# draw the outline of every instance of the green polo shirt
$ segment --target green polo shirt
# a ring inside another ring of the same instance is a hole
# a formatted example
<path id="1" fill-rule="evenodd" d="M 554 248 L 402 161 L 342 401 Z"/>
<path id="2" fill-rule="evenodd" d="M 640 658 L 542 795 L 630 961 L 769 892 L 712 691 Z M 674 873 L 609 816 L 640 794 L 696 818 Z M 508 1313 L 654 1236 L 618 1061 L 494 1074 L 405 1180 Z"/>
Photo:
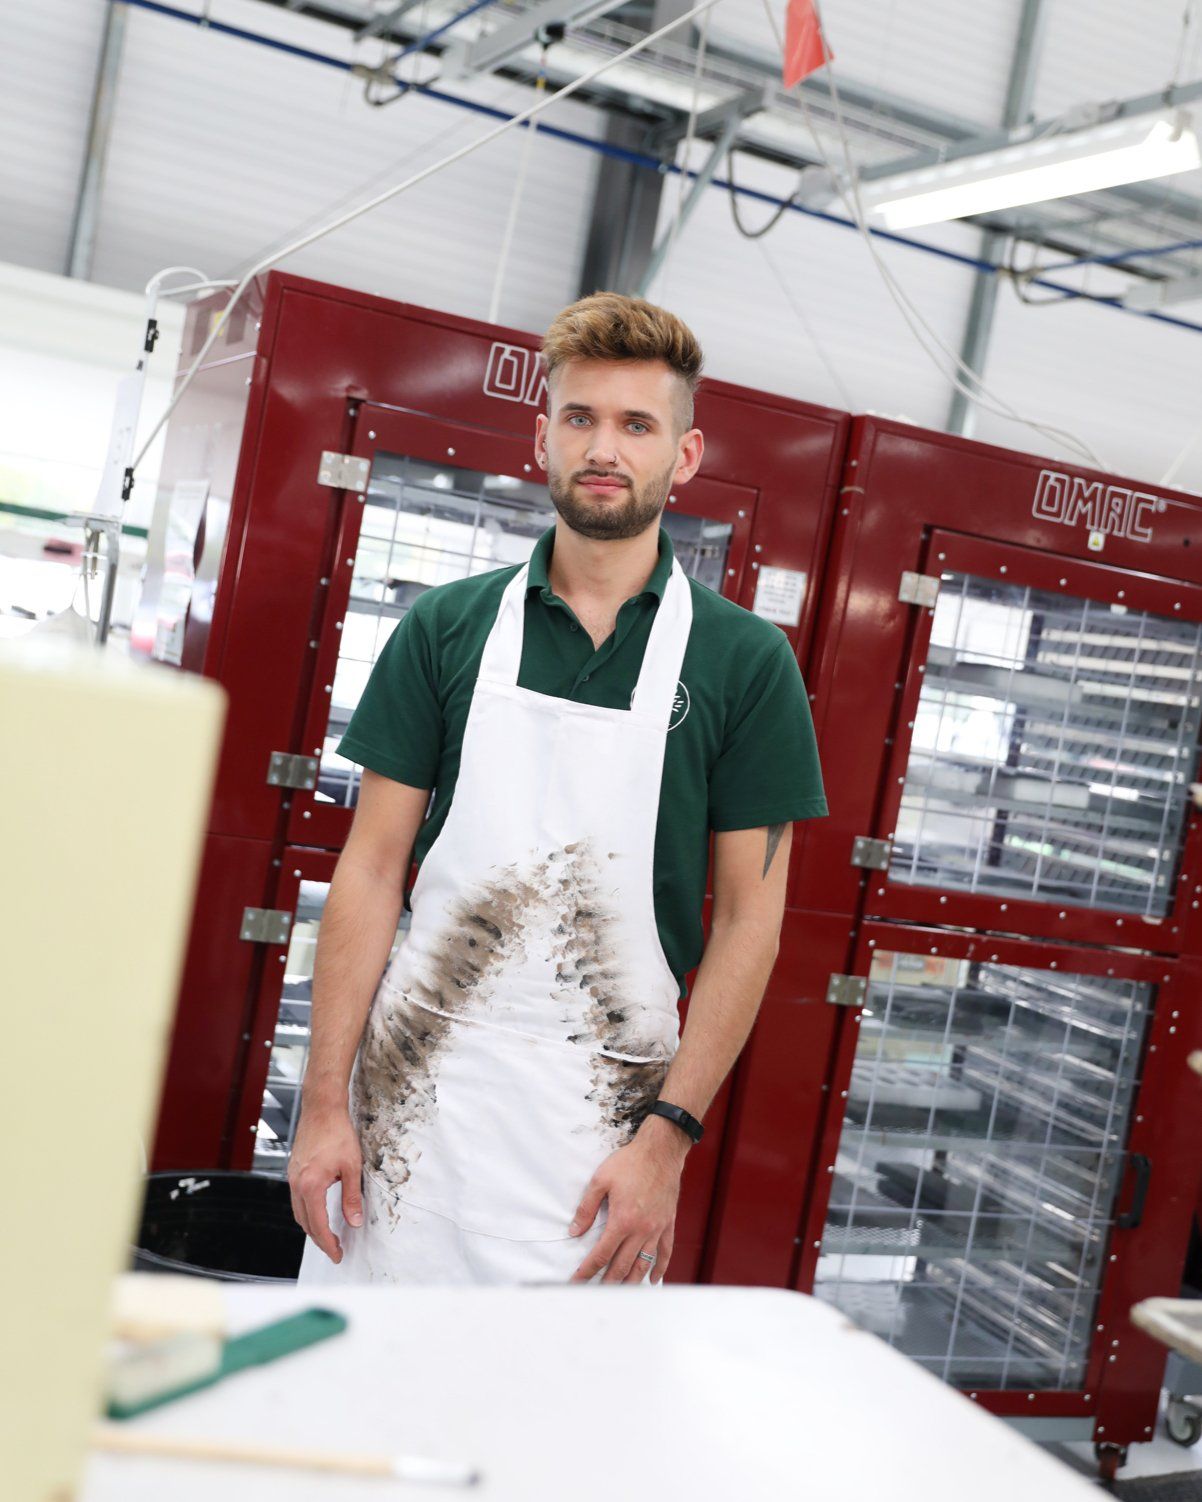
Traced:
<path id="1" fill-rule="evenodd" d="M 784 631 L 690 578 L 693 618 L 666 744 L 654 849 L 654 905 L 661 946 L 685 997 L 685 976 L 701 959 L 710 832 L 750 828 L 825 815 L 827 811 L 808 700 L 796 658 Z M 337 750 L 343 757 L 397 781 L 436 792 L 414 847 L 418 866 L 439 834 L 453 800 L 467 715 L 486 638 L 495 620 L 503 591 L 521 565 L 513 565 L 431 588 L 416 599 L 385 645 Z M 547 574 L 556 531 L 554 525 L 540 536 L 530 559 L 519 686 L 537 692 L 614 709 L 629 709 L 653 618 L 669 578 L 674 553 L 668 532 L 660 527 L 657 564 L 641 594 L 621 604 L 612 634 L 597 649 L 569 605 L 552 591 Z"/>

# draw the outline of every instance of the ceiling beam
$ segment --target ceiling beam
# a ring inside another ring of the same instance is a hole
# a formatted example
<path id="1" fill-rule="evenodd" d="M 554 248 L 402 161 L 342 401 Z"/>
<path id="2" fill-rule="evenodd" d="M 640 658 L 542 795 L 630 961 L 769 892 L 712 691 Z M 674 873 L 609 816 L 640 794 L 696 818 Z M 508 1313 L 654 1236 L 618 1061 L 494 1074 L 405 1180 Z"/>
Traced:
<path id="1" fill-rule="evenodd" d="M 1174 108 L 1181 108 L 1202 99 L 1202 80 L 1171 89 L 1128 99 L 1078 107 L 1050 120 L 1037 121 L 1026 118 L 1014 126 L 962 139 L 949 146 L 922 151 L 908 157 L 867 168 L 861 175 L 862 181 L 875 183 L 887 178 L 938 164 L 969 158 L 1043 137 L 1055 126 L 1069 131 Z M 1024 5 L 1024 21 L 1028 7 Z"/>
<path id="2" fill-rule="evenodd" d="M 1202 276 L 1195 275 L 1142 283 L 1124 295 L 1121 300 L 1124 306 L 1141 311 L 1152 310 L 1178 303 L 1202 299 Z"/>
<path id="3" fill-rule="evenodd" d="M 65 275 L 84 280 L 91 278 L 103 181 L 109 146 L 128 15 L 127 6 L 120 4 L 106 5 L 94 87 L 85 156 L 77 190 L 65 262 Z"/>
<path id="4" fill-rule="evenodd" d="M 472 41 L 453 40 L 443 54 L 442 77 L 449 80 L 490 72 L 519 55 L 534 42 L 551 38 L 558 40 L 569 26 L 582 24 L 617 8 L 623 0 L 545 0 L 542 4 Z"/>
<path id="5" fill-rule="evenodd" d="M 423 0 L 401 0 L 389 10 L 380 12 L 355 32 L 355 41 L 361 42 L 377 36 L 389 36 L 407 13 L 423 2 Z"/>
<path id="6" fill-rule="evenodd" d="M 696 174 L 676 215 L 664 228 L 653 250 L 639 286 L 639 296 L 647 297 L 655 280 L 668 257 L 678 236 L 690 219 L 734 141 L 747 109 L 759 107 L 755 100 L 741 99 L 725 108 L 725 118 L 719 121 L 707 121 L 707 135 L 717 123 L 719 132 L 701 168 Z M 689 163 L 682 158 L 682 171 L 688 173 Z M 699 119 L 697 134 L 702 136 Z"/>

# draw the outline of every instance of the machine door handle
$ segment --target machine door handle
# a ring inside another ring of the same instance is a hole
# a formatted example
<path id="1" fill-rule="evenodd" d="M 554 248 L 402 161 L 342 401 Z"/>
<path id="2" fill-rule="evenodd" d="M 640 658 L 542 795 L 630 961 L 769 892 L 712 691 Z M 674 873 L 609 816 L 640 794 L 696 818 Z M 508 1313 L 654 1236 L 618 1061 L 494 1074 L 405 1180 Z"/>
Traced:
<path id="1" fill-rule="evenodd" d="M 1131 1208 L 1117 1216 L 1116 1225 L 1123 1229 L 1134 1229 L 1141 1223 L 1151 1174 L 1151 1163 L 1149 1158 L 1142 1154 L 1133 1154 L 1131 1160 L 1136 1176 L 1136 1183 Z"/>

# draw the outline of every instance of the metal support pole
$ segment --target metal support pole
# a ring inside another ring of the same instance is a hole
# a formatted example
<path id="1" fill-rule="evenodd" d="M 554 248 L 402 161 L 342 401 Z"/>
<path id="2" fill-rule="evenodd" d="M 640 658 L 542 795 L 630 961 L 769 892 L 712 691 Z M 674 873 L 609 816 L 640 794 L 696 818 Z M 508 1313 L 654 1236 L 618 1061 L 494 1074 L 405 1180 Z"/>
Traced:
<path id="1" fill-rule="evenodd" d="M 681 207 L 676 231 L 678 235 L 688 222 L 738 133 L 744 117 L 741 112 L 732 112 L 726 121 L 718 138 L 693 182 Z M 673 238 L 673 227 L 668 224 L 653 250 L 639 285 L 639 295 L 646 297 L 665 260 Z M 688 171 L 688 163 L 683 163 L 683 170 Z"/>
<path id="2" fill-rule="evenodd" d="M 64 274 L 77 279 L 89 279 L 92 268 L 104 172 L 111 132 L 128 11 L 124 3 L 108 3 L 106 13 L 93 96 L 85 159 L 78 189 Z"/>
<path id="3" fill-rule="evenodd" d="M 666 173 L 603 157 L 597 177 L 577 295 L 585 297 L 600 289 L 632 294 L 641 285 L 653 249 Z M 641 152 L 655 151 L 654 122 L 612 112 L 606 118 L 605 143 Z M 654 30 L 688 10 L 688 0 L 654 0 L 649 29 Z"/>
<path id="4" fill-rule="evenodd" d="M 1047 13 L 1044 0 L 1024 0 L 1010 74 L 1002 126 L 1009 128 L 1019 125 L 1031 115 L 1038 60 Z M 961 359 L 970 372 L 978 376 L 983 375 L 992 334 L 1000 278 L 994 273 L 976 272 L 968 316 L 960 352 Z M 947 422 L 949 432 L 970 436 L 975 425 L 976 406 L 960 389 L 954 389 Z M 1002 259 L 1010 236 L 988 229 L 981 237 L 980 258 L 995 264 Z"/>
<path id="5" fill-rule="evenodd" d="M 640 284 L 652 250 L 665 179 L 663 173 L 604 155 L 600 162 L 577 295 L 583 297 L 600 290 L 630 293 Z M 605 143 L 636 151 L 644 150 L 647 127 L 628 117 L 612 114 L 605 118 Z"/>

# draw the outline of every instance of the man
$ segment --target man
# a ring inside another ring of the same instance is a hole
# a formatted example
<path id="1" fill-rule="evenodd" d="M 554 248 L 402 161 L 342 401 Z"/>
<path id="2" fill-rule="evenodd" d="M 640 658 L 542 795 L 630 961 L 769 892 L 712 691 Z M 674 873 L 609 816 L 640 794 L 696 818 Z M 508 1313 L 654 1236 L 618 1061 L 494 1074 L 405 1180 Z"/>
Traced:
<path id="1" fill-rule="evenodd" d="M 698 472 L 704 445 L 692 411 L 703 355 L 681 320 L 642 300 L 602 292 L 564 309 L 544 338 L 549 413 L 537 417 L 534 449 L 558 516 L 525 566 L 504 568 L 425 591 L 385 646 L 339 750 L 365 767 L 354 823 L 331 886 L 316 957 L 311 1051 L 290 1175 L 294 1213 L 308 1235 L 301 1281 L 661 1283 L 670 1263 L 681 1170 L 705 1112 L 747 1038 L 777 954 L 793 820 L 827 813 L 806 694 L 789 641 L 779 629 L 684 576 L 660 519 L 668 497 Z M 419 871 L 411 896 L 412 923 L 382 979 L 416 840 Z M 712 931 L 701 955 L 710 829 L 715 831 Z M 677 1009 L 685 975 L 701 959 L 682 1037 Z"/>

